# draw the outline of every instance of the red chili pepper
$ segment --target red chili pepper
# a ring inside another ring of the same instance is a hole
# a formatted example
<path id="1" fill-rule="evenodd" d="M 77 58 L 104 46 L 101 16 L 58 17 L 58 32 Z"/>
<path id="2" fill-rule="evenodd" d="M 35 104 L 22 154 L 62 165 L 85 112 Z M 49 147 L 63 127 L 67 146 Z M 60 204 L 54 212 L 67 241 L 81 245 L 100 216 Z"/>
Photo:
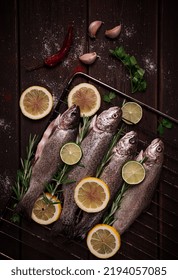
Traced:
<path id="1" fill-rule="evenodd" d="M 52 55 L 52 56 L 47 57 L 44 61 L 44 64 L 47 66 L 52 67 L 58 64 L 67 54 L 68 53 L 72 43 L 73 39 L 73 26 L 69 26 L 68 31 L 64 40 L 62 47 L 57 53 Z"/>

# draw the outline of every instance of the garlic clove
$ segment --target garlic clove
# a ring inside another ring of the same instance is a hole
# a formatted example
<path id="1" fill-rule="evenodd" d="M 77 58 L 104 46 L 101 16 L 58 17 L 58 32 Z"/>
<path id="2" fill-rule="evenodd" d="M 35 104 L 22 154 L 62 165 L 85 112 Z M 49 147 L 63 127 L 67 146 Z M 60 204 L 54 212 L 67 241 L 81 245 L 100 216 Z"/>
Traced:
<path id="1" fill-rule="evenodd" d="M 119 36 L 119 35 L 121 31 L 121 24 L 109 30 L 106 30 L 105 33 L 106 36 L 113 39 Z"/>
<path id="2" fill-rule="evenodd" d="M 93 52 L 91 53 L 86 53 L 80 56 L 79 59 L 81 61 L 85 64 L 89 64 L 89 65 L 95 62 L 96 58 L 99 57 L 96 53 L 97 52 Z"/>
<path id="3" fill-rule="evenodd" d="M 92 22 L 91 22 L 88 29 L 89 35 L 91 38 L 96 38 L 96 34 L 98 30 L 101 26 L 103 23 L 102 21 L 97 20 Z"/>

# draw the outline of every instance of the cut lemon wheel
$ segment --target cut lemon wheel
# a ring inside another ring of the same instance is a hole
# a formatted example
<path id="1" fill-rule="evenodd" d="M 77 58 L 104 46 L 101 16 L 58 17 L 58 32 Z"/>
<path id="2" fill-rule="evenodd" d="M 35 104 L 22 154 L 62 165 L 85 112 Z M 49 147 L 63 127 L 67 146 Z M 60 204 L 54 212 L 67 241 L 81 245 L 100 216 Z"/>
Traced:
<path id="1" fill-rule="evenodd" d="M 106 259 L 111 257 L 116 254 L 119 249 L 121 245 L 121 242 L 120 235 L 117 230 L 113 227 L 106 224 L 99 224 L 90 230 L 87 236 L 87 244 L 88 248 L 92 254 L 99 258 Z"/>
<path id="2" fill-rule="evenodd" d="M 46 88 L 39 86 L 32 86 L 28 88 L 22 93 L 22 94 L 20 98 L 20 102 L 19 102 L 22 113 L 27 117 L 35 120 L 40 119 L 48 115 L 52 109 L 53 105 L 53 98 L 51 94 Z"/>
<path id="3" fill-rule="evenodd" d="M 47 225 L 52 223 L 56 221 L 59 217 L 61 213 L 62 208 L 59 200 L 54 196 L 48 193 L 45 193 L 46 198 L 50 201 L 48 203 L 48 201 L 44 199 L 44 196 L 40 196 L 35 203 L 33 208 L 32 211 L 32 219 L 36 222 L 43 225 Z"/>
<path id="4" fill-rule="evenodd" d="M 144 180 L 145 176 L 145 169 L 142 164 L 137 161 L 128 161 L 127 164 L 126 162 L 122 168 L 122 177 L 125 182 L 132 185 L 135 184 L 141 183 Z"/>
<path id="5" fill-rule="evenodd" d="M 86 177 L 79 182 L 75 189 L 74 193 L 74 197 L 75 201 L 79 208 L 86 212 L 92 212 L 90 213 L 98 212 L 104 209 L 108 203 L 108 202 L 110 198 L 110 193 L 109 188 L 106 184 L 105 182 L 100 179 L 93 177 Z"/>
<path id="6" fill-rule="evenodd" d="M 134 102 L 126 102 L 122 107 L 122 118 L 125 123 L 132 125 L 132 124 L 136 124 L 141 120 L 143 113 L 142 108 L 138 103 Z"/>
<path id="7" fill-rule="evenodd" d="M 82 151 L 80 147 L 80 146 L 73 142 L 69 142 L 69 143 L 64 144 L 61 149 L 60 152 L 60 156 L 63 162 L 69 165 L 73 165 L 80 161 L 80 160 L 82 156 Z"/>
<path id="8" fill-rule="evenodd" d="M 68 99 L 68 105 L 69 107 L 73 105 L 74 104 L 78 105 L 80 108 L 80 113 L 82 117 L 84 116 L 88 117 L 93 115 L 97 112 L 100 107 L 101 103 L 101 97 L 99 92 L 96 87 L 88 83 L 81 83 L 76 86 L 69 92 Z"/>

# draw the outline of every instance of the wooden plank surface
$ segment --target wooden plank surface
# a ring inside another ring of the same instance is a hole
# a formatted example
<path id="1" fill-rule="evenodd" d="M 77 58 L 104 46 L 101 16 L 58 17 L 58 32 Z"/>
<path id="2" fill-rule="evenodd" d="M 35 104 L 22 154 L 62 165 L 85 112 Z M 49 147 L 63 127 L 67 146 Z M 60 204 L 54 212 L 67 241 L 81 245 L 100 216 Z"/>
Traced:
<path id="1" fill-rule="evenodd" d="M 178 61 L 178 57 L 176 56 L 175 51 L 178 46 L 178 42 L 177 38 L 178 34 L 177 28 L 175 26 L 177 19 L 177 14 L 175 10 L 172 5 L 169 5 L 168 1 L 162 0 L 162 6 L 160 10 L 160 34 L 159 48 L 160 50 L 159 55 L 160 69 L 159 76 L 160 74 L 159 93 L 159 102 L 160 110 L 169 114 L 176 118 L 178 117 L 178 97 L 176 93 L 177 85 L 177 79 L 178 69 L 177 65 Z M 160 238 L 160 243 L 163 249 L 164 250 L 160 250 L 160 258 L 166 259 L 170 259 L 169 251 L 171 247 L 173 252 L 178 251 L 178 246 L 173 243 L 176 242 L 176 237 L 174 233 L 174 226 L 177 230 L 177 222 L 175 221 L 176 217 L 178 201 L 178 186 L 177 181 L 178 177 L 176 173 L 178 170 L 178 152 L 175 152 L 175 147 L 178 147 L 177 142 L 177 138 L 175 135 L 175 130 L 170 130 L 165 132 L 165 138 L 171 143 L 171 147 L 165 147 L 168 149 L 168 153 L 174 155 L 174 164 L 172 164 L 173 161 L 169 157 L 166 159 L 169 170 L 166 170 L 166 174 L 164 175 L 165 181 L 161 183 L 160 188 L 161 195 L 159 199 L 159 204 L 162 210 L 160 212 L 160 219 L 165 222 L 160 224 L 160 229 L 161 233 Z M 168 184 L 167 178 L 171 178 L 170 179 Z M 170 30 L 170 32 L 166 32 L 166 30 Z M 166 16 L 166 22 L 164 21 Z"/>
<path id="2" fill-rule="evenodd" d="M 16 176 L 16 173 L 19 166 L 19 109 L 18 105 L 19 77 L 18 52 L 17 8 L 15 0 L 0 1 L 0 47 L 1 49 L 0 54 L 1 68 L 0 91 L 0 162 L 0 198 L 1 196 L 0 214 L 4 209 L 10 197 L 12 185 Z M 19 247 L 15 240 L 11 239 L 10 242 L 3 234 L 0 243 L 3 251 L 8 255 L 10 246 L 13 246 L 13 258 L 18 258 L 19 254 Z M 19 236 L 19 232 L 15 230 L 14 234 L 17 238 Z M 8 249 L 6 244 L 9 244 Z"/>
<path id="3" fill-rule="evenodd" d="M 95 78 L 106 83 L 147 104 L 162 111 L 167 114 L 177 118 L 178 99 L 177 94 L 177 49 L 176 10 L 165 0 L 155 1 L 151 0 L 137 0 L 131 1 L 125 0 L 103 0 L 101 5 L 101 1 L 63 0 L 44 1 L 40 0 L 22 1 L 4 0 L 0 3 L 1 11 L 0 47 L 1 63 L 1 84 L 0 141 L 1 145 L 0 154 L 1 158 L 0 167 L 1 193 L 4 184 L 10 186 L 15 179 L 20 157 L 24 157 L 30 133 L 41 135 L 52 114 L 39 121 L 32 121 L 23 116 L 19 109 L 19 99 L 23 90 L 32 85 L 40 85 L 45 87 L 53 94 L 56 105 L 69 78 L 77 69 L 81 68 Z M 176 124 L 172 130 L 165 130 L 163 138 L 166 144 L 166 157 L 162 177 L 149 209 L 143 213 L 123 236 L 121 250 L 112 259 L 158 259 L 173 258 L 177 257 L 176 246 L 176 221 L 178 213 L 177 204 L 178 199 L 177 184 L 177 143 Z M 15 238 L 7 237 L 6 223 L 4 220 L 0 225 L 3 240 L 10 240 L 16 250 L 12 257 L 24 259 L 36 258 L 41 259 L 66 259 L 95 258 L 88 251 L 85 243 L 70 242 L 70 250 L 64 250 L 68 239 L 59 240 L 57 246 L 62 249 L 60 254 L 55 244 L 51 245 L 51 249 L 47 254 L 45 250 L 48 245 L 48 240 L 44 241 L 46 237 L 38 226 L 24 221 L 20 238 L 18 234 L 19 229 L 10 225 Z M 128 54 L 135 56 L 140 66 L 146 70 L 145 76 L 148 86 L 146 92 L 132 94 L 128 72 L 121 62 L 110 55 L 109 50 L 122 45 Z M 42 64 L 45 57 L 54 53 L 61 48 L 65 35 L 70 24 L 74 26 L 74 40 L 68 55 L 60 64 L 51 69 L 44 67 L 29 72 L 26 68 Z M 157 116 L 146 109 L 139 129 L 139 137 L 148 144 L 157 134 Z M 94 51 L 100 56 L 92 66 L 83 65 L 77 58 L 84 53 Z M 102 20 L 103 24 L 97 33 L 96 40 L 88 37 L 88 25 L 95 20 Z M 119 24 L 123 24 L 120 36 L 114 40 L 106 38 L 104 31 Z M 4 254 L 10 254 L 9 248 L 5 248 L 1 244 L 0 249 Z M 44 240 L 31 236 L 30 231 L 39 236 L 43 236 Z M 122 98 L 117 101 L 121 104 Z"/>

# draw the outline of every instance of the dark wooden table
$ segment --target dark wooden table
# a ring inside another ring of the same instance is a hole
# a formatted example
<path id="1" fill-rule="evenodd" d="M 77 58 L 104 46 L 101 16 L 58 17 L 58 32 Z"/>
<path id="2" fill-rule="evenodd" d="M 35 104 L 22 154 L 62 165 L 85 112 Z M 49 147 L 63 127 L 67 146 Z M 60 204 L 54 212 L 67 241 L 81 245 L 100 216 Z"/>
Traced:
<path id="1" fill-rule="evenodd" d="M 57 102 L 69 78 L 81 65 L 86 73 L 139 100 L 177 119 L 178 111 L 178 85 L 177 81 L 178 73 L 178 48 L 177 9 L 167 0 L 110 0 L 96 1 L 68 0 L 1 0 L 0 5 L 0 71 L 1 75 L 0 84 L 0 186 L 0 194 L 3 195 L 5 190 L 13 185 L 20 162 L 20 157 L 24 157 L 29 135 L 37 134 L 41 135 L 49 120 L 50 116 L 38 121 L 29 120 L 22 115 L 19 106 L 19 99 L 23 90 L 32 85 L 41 85 L 50 90 Z M 123 236 L 121 251 L 112 259 L 176 259 L 178 255 L 177 246 L 178 186 L 178 149 L 177 126 L 175 122 L 172 129 L 166 129 L 163 138 L 166 148 L 165 162 L 159 185 L 149 209 L 143 213 Z M 46 237 L 48 231 L 43 227 L 25 222 L 19 227 L 12 224 L 7 213 L 2 215 L 0 222 L 0 259 L 90 259 L 94 258 L 87 250 L 85 242 L 70 241 L 61 236 L 54 246 Z M 117 46 L 123 46 L 128 53 L 136 57 L 140 66 L 146 70 L 145 76 L 148 85 L 146 92 L 132 94 L 127 69 L 109 54 L 109 49 L 113 49 Z M 61 46 L 68 27 L 71 22 L 74 27 L 74 42 L 66 59 L 56 67 L 49 69 L 44 67 L 30 72 L 26 71 L 26 67 L 36 65 L 42 62 L 45 57 L 56 52 Z M 157 133 L 156 129 L 158 125 L 156 118 L 148 112 L 144 114 L 144 127 L 148 132 L 150 138 Z M 78 58 L 82 53 L 96 51 L 100 58 L 92 65 L 88 67 L 82 65 Z M 90 39 L 88 35 L 88 25 L 95 20 L 102 20 L 104 23 L 99 31 L 95 40 Z M 104 35 L 104 31 L 117 25 L 122 23 L 122 30 L 120 36 L 114 40 L 107 39 Z M 6 207 L 7 198 L 1 208 Z"/>

